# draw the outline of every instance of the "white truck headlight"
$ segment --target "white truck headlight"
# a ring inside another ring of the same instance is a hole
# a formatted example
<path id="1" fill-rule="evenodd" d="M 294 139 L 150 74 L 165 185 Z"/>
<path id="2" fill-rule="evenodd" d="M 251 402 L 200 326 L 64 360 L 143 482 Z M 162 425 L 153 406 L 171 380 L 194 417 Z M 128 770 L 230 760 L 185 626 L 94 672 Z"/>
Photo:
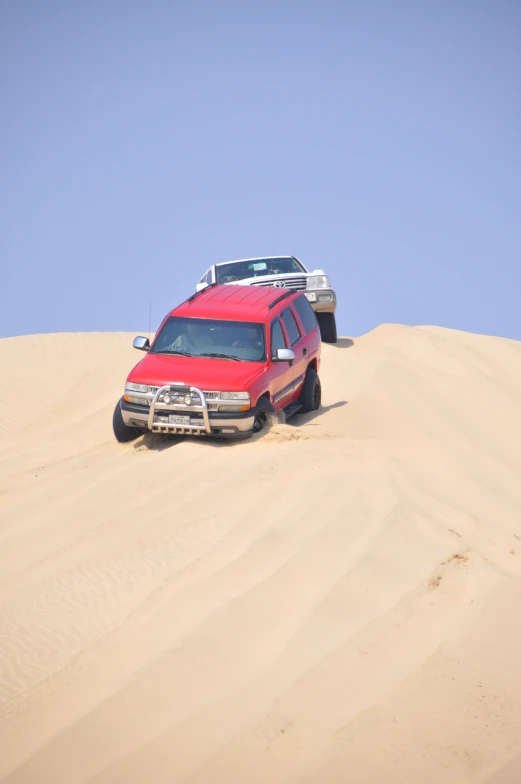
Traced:
<path id="1" fill-rule="evenodd" d="M 330 280 L 327 275 L 317 275 L 315 276 L 310 276 L 307 280 L 307 289 L 322 289 L 331 288 Z"/>

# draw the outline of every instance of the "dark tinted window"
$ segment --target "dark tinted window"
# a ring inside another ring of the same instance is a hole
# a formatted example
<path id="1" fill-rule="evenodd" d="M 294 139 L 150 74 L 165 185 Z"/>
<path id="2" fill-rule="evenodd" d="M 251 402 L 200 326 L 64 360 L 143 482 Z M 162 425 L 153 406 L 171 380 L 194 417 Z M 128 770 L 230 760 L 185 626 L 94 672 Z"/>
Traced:
<path id="1" fill-rule="evenodd" d="M 276 353 L 279 348 L 286 348 L 284 336 L 279 320 L 278 319 L 272 323 L 271 330 L 271 357 L 274 358 L 276 357 Z"/>
<path id="2" fill-rule="evenodd" d="M 170 316 L 156 335 L 151 350 L 153 354 L 185 355 L 195 357 L 203 356 L 218 359 L 235 359 L 259 362 L 265 360 L 265 329 L 262 323 L 245 322 Z"/>
<path id="3" fill-rule="evenodd" d="M 300 295 L 293 303 L 295 309 L 301 321 L 306 333 L 310 332 L 317 324 L 317 320 L 314 312 L 306 297 L 304 295 Z"/>
<path id="4" fill-rule="evenodd" d="M 300 336 L 299 328 L 295 319 L 290 309 L 289 308 L 282 312 L 282 318 L 284 322 L 291 346 L 299 340 Z"/>
<path id="5" fill-rule="evenodd" d="M 216 265 L 216 283 L 228 283 L 252 277 L 259 277 L 271 275 L 303 273 L 305 270 L 299 262 L 293 257 L 287 258 L 282 257 L 280 258 L 272 258 L 225 263 Z"/>

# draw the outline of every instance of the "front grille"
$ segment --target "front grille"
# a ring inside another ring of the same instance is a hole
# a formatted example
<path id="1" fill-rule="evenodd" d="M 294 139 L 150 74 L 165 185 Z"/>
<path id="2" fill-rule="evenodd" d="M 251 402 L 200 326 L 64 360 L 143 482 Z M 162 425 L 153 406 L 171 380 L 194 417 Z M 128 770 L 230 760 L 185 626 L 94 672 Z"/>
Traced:
<path id="1" fill-rule="evenodd" d="M 190 387 L 188 386 L 174 385 L 170 385 L 170 388 L 171 394 L 182 397 L 190 393 Z"/>
<path id="2" fill-rule="evenodd" d="M 304 277 L 291 277 L 277 276 L 277 280 L 264 280 L 260 279 L 249 285 L 269 287 L 275 287 L 276 283 L 282 283 L 284 284 L 283 288 L 302 291 L 307 288 L 307 279 Z"/>

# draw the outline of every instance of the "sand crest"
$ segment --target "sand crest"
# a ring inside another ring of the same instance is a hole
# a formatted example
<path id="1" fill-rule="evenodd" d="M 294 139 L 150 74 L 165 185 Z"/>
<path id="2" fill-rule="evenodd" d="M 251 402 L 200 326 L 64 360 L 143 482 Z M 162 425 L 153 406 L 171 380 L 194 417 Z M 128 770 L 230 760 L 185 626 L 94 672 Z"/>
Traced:
<path id="1" fill-rule="evenodd" d="M 0 781 L 12 784 L 176 784 L 274 784 L 515 783 L 520 778 L 521 741 L 521 343 L 434 328 L 385 325 L 363 337 L 322 348 L 323 411 L 275 426 L 244 444 L 149 437 L 121 446 L 112 437 L 111 415 L 129 369 L 138 359 L 129 334 L 40 335 L 0 340 L 0 426 Z"/>

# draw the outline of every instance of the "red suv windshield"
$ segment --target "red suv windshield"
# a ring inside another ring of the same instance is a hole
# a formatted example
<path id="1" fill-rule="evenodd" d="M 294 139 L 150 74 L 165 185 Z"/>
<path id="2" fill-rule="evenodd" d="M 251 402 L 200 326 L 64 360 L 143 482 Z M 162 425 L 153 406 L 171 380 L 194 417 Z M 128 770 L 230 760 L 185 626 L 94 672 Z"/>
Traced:
<path id="1" fill-rule="evenodd" d="M 156 336 L 151 350 L 152 354 L 178 354 L 187 356 L 259 362 L 265 361 L 265 333 L 264 324 L 258 323 L 170 316 Z"/>

